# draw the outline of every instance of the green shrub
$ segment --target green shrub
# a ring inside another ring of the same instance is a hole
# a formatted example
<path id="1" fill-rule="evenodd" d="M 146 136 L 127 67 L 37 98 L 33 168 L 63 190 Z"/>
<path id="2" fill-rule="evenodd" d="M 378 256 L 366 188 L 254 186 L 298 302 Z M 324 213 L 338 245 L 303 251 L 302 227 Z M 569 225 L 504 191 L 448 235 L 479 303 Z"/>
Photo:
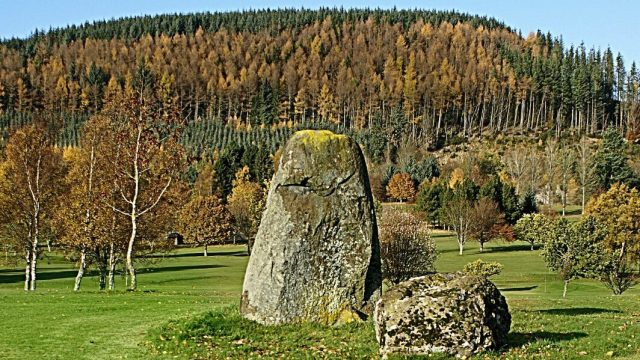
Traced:
<path id="1" fill-rule="evenodd" d="M 469 263 L 464 266 L 463 272 L 469 274 L 483 276 L 487 278 L 501 273 L 504 267 L 503 265 L 497 262 L 486 262 L 480 259 Z"/>

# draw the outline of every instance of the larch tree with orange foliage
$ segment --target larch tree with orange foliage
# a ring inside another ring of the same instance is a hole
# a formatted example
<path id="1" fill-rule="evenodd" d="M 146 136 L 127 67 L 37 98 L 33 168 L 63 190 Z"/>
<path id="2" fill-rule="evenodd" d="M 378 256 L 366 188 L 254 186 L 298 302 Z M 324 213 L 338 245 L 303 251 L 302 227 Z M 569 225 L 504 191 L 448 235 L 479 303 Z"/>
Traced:
<path id="1" fill-rule="evenodd" d="M 388 197 L 395 199 L 401 202 L 406 201 L 412 201 L 415 197 L 416 194 L 415 185 L 412 178 L 409 174 L 405 173 L 396 173 L 390 180 L 386 188 Z"/>

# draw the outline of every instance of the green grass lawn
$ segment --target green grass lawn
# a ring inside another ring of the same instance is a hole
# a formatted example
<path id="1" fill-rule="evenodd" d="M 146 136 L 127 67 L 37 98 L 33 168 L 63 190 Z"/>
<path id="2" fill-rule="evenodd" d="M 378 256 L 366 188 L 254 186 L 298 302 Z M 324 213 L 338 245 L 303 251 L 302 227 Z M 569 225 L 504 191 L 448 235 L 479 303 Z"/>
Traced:
<path id="1" fill-rule="evenodd" d="M 294 358 L 375 358 L 377 349 L 372 324 L 368 323 L 335 329 L 316 326 L 262 327 L 242 320 L 237 314 L 243 274 L 248 258 L 242 246 L 224 246 L 213 249 L 209 258 L 202 257 L 199 249 L 181 249 L 152 264 L 140 268 L 138 292 L 125 292 L 123 279 L 118 278 L 116 293 L 98 293 L 96 276 L 85 277 L 82 292 L 72 292 L 74 272 L 73 266 L 54 254 L 41 261 L 39 289 L 35 294 L 22 291 L 22 269 L 0 268 L 0 359 L 85 359 L 194 358 L 244 358 L 256 356 Z M 571 282 L 567 299 L 561 299 L 562 285 L 556 276 L 546 270 L 538 251 L 530 251 L 525 243 L 489 243 L 484 253 L 479 252 L 475 243 L 469 243 L 463 256 L 457 255 L 457 243 L 447 234 L 433 234 L 441 254 L 437 266 L 439 271 L 456 271 L 472 260 L 498 261 L 504 265 L 503 273 L 493 279 L 507 298 L 513 318 L 509 347 L 500 352 L 482 355 L 477 359 L 600 359 L 605 358 L 640 359 L 640 289 L 635 288 L 620 296 L 611 296 L 609 291 L 597 282 L 586 280 Z"/>

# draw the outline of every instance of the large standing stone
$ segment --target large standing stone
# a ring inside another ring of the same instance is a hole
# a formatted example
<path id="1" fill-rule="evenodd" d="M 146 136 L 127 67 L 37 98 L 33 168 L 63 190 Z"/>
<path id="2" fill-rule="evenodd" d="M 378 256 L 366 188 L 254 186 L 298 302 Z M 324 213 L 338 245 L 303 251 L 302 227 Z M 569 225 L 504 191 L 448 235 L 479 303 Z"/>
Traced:
<path id="1" fill-rule="evenodd" d="M 370 315 L 380 294 L 381 284 L 380 255 L 374 209 L 365 163 L 358 145 L 349 137 L 326 131 L 305 130 L 295 133 L 283 149 L 278 171 L 273 178 L 266 205 L 245 276 L 241 301 L 241 313 L 247 318 L 265 324 L 277 324 L 295 322 L 315 322 L 330 324 L 348 321 Z"/>
<path id="2" fill-rule="evenodd" d="M 391 353 L 418 355 L 436 352 L 444 352 L 452 355 L 467 356 L 488 349 L 496 349 L 505 344 L 511 323 L 511 319 L 506 301 L 494 284 L 484 277 L 459 273 L 452 274 L 437 274 L 414 278 L 401 283 L 386 292 L 376 306 L 375 315 L 376 336 L 380 345 L 380 353 L 385 357 Z"/>

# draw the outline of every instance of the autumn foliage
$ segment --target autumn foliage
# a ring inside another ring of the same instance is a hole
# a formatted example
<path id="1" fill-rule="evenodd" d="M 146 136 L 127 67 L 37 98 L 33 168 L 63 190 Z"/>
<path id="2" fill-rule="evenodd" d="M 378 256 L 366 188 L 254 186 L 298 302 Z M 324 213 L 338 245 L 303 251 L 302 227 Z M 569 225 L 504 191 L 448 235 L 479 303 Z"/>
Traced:
<path id="1" fill-rule="evenodd" d="M 232 191 L 228 198 L 228 208 L 234 219 L 236 229 L 244 236 L 247 241 L 249 254 L 250 253 L 256 236 L 266 201 L 266 191 L 260 184 L 249 180 L 249 169 L 244 167 L 236 173 Z"/>
<path id="2" fill-rule="evenodd" d="M 199 246 L 204 246 L 204 256 L 208 256 L 207 246 L 211 245 L 224 243 L 230 240 L 234 232 L 233 223 L 233 218 L 220 199 L 214 195 L 196 196 L 182 209 L 179 215 L 179 228 L 181 233 L 184 237 L 185 242 Z"/>
<path id="3" fill-rule="evenodd" d="M 398 173 L 393 176 L 390 180 L 386 188 L 388 197 L 397 200 L 401 202 L 408 201 L 413 201 L 416 194 L 415 185 L 410 175 L 406 173 Z"/>

